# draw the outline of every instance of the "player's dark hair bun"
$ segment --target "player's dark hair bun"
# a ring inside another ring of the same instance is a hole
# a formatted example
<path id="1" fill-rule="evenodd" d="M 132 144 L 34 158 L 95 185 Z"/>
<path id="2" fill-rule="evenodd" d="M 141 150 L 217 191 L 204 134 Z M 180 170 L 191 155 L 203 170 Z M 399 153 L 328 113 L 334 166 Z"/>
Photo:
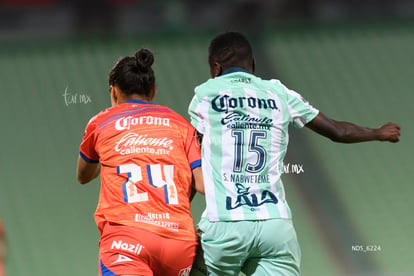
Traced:
<path id="1" fill-rule="evenodd" d="M 142 49 L 141 49 L 135 53 L 135 57 L 137 64 L 138 70 L 142 72 L 148 72 L 148 71 L 151 67 L 154 61 L 154 56 L 150 50 L 144 48 Z"/>
<path id="2" fill-rule="evenodd" d="M 118 85 L 122 92 L 128 95 L 136 94 L 145 96 L 152 100 L 153 96 L 155 83 L 155 77 L 153 69 L 151 67 L 154 61 L 154 55 L 150 50 L 143 48 L 136 52 L 134 56 L 126 56 L 119 59 L 109 73 L 109 85 L 113 86 Z"/>

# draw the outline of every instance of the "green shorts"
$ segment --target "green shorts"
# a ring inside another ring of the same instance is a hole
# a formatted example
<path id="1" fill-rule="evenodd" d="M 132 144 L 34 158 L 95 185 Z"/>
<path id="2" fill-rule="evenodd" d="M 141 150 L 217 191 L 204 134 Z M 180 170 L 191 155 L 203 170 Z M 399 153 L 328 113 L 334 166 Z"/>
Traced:
<path id="1" fill-rule="evenodd" d="M 217 222 L 211 222 L 205 217 L 200 220 L 199 227 L 200 237 L 202 248 L 204 252 L 204 259 L 209 275 L 225 276 L 226 275 L 238 275 L 240 271 L 249 276 L 251 275 L 264 276 L 268 275 L 277 276 L 287 276 L 300 275 L 300 262 L 301 254 L 294 227 L 292 221 L 287 219 L 278 219 L 247 221 Z"/>

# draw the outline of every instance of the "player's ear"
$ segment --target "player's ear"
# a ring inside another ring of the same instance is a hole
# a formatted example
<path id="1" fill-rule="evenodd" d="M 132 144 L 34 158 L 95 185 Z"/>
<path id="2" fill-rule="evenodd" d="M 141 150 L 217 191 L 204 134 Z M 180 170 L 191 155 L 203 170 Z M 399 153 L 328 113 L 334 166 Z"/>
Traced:
<path id="1" fill-rule="evenodd" d="M 211 66 L 210 64 L 210 73 L 212 78 L 214 78 L 221 75 L 222 73 L 222 67 L 218 62 L 214 62 Z"/>
<path id="2" fill-rule="evenodd" d="M 114 87 L 115 86 L 111 85 L 110 84 L 109 89 L 111 101 L 111 105 L 114 106 L 115 106 L 116 100 L 114 93 L 115 93 L 114 91 Z"/>
<path id="3" fill-rule="evenodd" d="M 112 85 L 110 85 L 111 104 L 113 106 L 117 105 L 119 100 L 120 94 L 119 96 L 119 91 L 116 86 Z"/>
<path id="4" fill-rule="evenodd" d="M 152 90 L 152 94 L 150 99 L 151 103 L 155 97 L 156 93 L 156 87 L 155 84 Z"/>
<path id="5" fill-rule="evenodd" d="M 252 73 L 255 73 L 256 61 L 254 58 L 252 61 Z"/>

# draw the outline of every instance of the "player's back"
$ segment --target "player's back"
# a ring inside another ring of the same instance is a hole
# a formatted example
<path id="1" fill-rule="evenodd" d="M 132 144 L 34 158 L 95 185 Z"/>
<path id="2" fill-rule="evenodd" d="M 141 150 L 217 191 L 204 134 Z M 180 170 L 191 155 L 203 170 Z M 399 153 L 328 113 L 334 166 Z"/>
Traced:
<path id="1" fill-rule="evenodd" d="M 106 221 L 147 229 L 162 235 L 183 239 L 193 239 L 194 230 L 193 221 L 191 217 L 189 198 L 192 180 L 191 163 L 199 161 L 200 156 L 193 150 L 194 128 L 183 117 L 166 107 L 140 101 L 127 101 L 128 102 L 105 110 L 92 119 L 88 126 L 94 133 L 93 141 L 95 146 L 96 156 L 86 156 L 92 160 L 98 157 L 101 164 L 101 189 L 99 203 L 95 215 L 97 223 L 100 230 Z"/>
<path id="2" fill-rule="evenodd" d="M 276 218 L 291 218 L 291 212 L 286 200 L 281 175 L 283 168 L 283 159 L 286 153 L 288 142 L 288 123 L 302 122 L 303 117 L 311 118 L 316 112 L 303 101 L 298 94 L 288 89 L 279 82 L 264 80 L 246 71 L 235 68 L 215 78 L 209 80 L 196 88 L 194 97 L 189 108 L 192 123 L 203 136 L 203 170 L 207 204 L 209 219 L 213 221 L 244 220 L 250 220 Z"/>

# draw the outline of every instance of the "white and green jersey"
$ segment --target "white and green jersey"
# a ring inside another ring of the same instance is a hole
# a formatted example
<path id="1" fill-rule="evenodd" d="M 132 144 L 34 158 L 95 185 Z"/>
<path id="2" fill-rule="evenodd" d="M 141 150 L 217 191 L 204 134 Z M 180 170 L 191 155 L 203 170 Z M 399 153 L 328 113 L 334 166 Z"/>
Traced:
<path id="1" fill-rule="evenodd" d="M 291 212 L 286 200 L 281 175 L 283 171 L 283 159 L 286 153 L 288 142 L 288 126 L 290 122 L 297 127 L 302 127 L 318 114 L 318 110 L 309 105 L 299 94 L 287 88 L 278 80 L 264 80 L 238 68 L 231 68 L 222 75 L 209 80 L 197 87 L 189 109 L 192 125 L 203 135 L 202 146 L 202 167 L 204 179 L 206 204 L 209 221 L 256 220 L 279 218 L 291 218 Z"/>

